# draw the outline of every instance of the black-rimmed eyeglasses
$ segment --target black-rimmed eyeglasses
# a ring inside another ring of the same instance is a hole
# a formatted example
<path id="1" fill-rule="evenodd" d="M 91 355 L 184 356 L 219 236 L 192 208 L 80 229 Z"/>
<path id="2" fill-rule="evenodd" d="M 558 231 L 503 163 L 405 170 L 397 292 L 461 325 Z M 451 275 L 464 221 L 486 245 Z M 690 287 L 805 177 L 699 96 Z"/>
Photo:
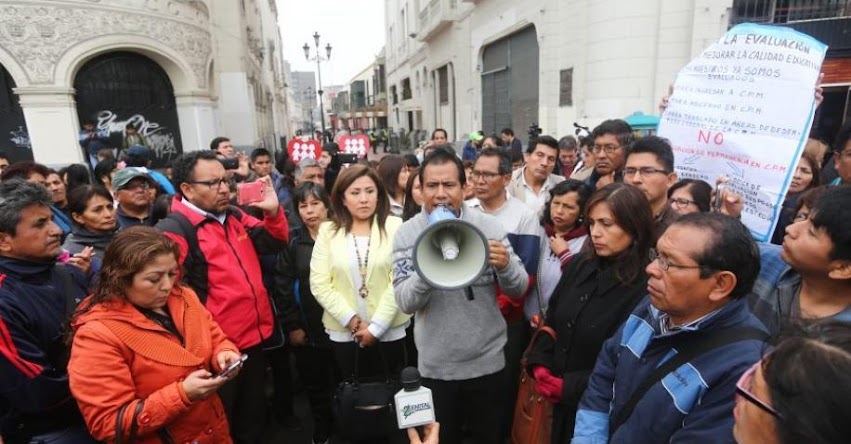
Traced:
<path id="1" fill-rule="evenodd" d="M 215 179 L 204 181 L 192 180 L 194 181 L 186 181 L 191 184 L 206 185 L 210 189 L 217 189 L 223 185 L 229 185 L 228 179 L 224 178 L 220 179 Z"/>

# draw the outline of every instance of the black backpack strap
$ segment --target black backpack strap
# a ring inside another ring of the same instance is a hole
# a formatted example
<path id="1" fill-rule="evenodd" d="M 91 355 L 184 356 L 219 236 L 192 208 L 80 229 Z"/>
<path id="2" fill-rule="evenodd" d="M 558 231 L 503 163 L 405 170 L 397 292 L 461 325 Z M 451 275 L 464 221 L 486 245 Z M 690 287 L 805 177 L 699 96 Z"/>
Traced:
<path id="1" fill-rule="evenodd" d="M 197 233 L 197 229 L 182 213 L 172 212 L 168 216 L 157 223 L 156 227 L 159 231 L 174 233 L 184 238 L 187 243 L 187 253 L 183 265 L 183 281 L 195 291 L 202 304 L 205 304 L 209 292 L 208 269 L 208 264 L 203 252 L 200 248 Z"/>
<path id="2" fill-rule="evenodd" d="M 648 390 L 668 374 L 697 357 L 703 354 L 726 345 L 747 340 L 755 340 L 766 341 L 769 337 L 768 333 L 755 327 L 738 327 L 711 333 L 704 333 L 688 334 L 679 345 L 676 355 L 658 367 L 644 379 L 618 413 L 613 419 L 610 425 L 610 437 L 628 420 L 637 404 L 644 396 Z"/>

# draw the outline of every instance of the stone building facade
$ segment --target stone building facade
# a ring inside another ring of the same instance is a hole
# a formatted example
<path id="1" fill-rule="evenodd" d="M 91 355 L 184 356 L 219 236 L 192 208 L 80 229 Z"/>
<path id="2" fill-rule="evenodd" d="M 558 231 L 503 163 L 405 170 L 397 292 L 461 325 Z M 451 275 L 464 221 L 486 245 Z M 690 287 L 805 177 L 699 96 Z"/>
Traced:
<path id="1" fill-rule="evenodd" d="M 0 1 L 0 117 L 0 148 L 15 158 L 32 158 L 49 166 L 83 162 L 84 154 L 78 142 L 79 125 L 88 119 L 110 134 L 110 146 L 120 144 L 126 124 L 133 124 L 148 139 L 160 167 L 184 151 L 207 148 L 211 139 L 218 135 L 230 136 L 235 145 L 277 148 L 280 137 L 289 134 L 281 40 L 275 0 L 214 1 L 210 0 L 98 0 Z"/>

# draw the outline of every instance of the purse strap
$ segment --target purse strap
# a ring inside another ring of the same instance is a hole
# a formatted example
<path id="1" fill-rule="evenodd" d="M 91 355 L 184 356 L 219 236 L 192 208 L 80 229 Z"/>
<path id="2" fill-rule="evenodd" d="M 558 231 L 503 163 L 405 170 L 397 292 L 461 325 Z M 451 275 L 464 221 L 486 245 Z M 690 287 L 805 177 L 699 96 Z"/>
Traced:
<path id="1" fill-rule="evenodd" d="M 658 367 L 646 377 L 633 393 L 627 402 L 614 418 L 610 427 L 610 437 L 628 420 L 637 404 L 644 396 L 648 390 L 668 374 L 700 355 L 729 344 L 747 340 L 755 340 L 766 341 L 770 336 L 762 330 L 752 327 L 740 327 L 711 333 L 696 334 L 684 336 L 676 355 Z"/>
<path id="2" fill-rule="evenodd" d="M 529 344 L 523 353 L 521 360 L 521 368 L 526 368 L 528 363 L 528 355 L 533 351 L 538 340 L 543 333 L 551 337 L 553 341 L 557 341 L 557 335 L 553 328 L 543 325 L 535 331 L 531 339 Z"/>
<path id="3" fill-rule="evenodd" d="M 135 441 L 138 429 L 137 419 L 143 409 L 145 400 L 140 400 L 136 406 L 131 421 L 129 437 L 126 444 L 133 444 Z M 115 444 L 122 444 L 123 440 L 123 418 L 129 403 L 120 406 L 116 420 L 115 437 Z"/>

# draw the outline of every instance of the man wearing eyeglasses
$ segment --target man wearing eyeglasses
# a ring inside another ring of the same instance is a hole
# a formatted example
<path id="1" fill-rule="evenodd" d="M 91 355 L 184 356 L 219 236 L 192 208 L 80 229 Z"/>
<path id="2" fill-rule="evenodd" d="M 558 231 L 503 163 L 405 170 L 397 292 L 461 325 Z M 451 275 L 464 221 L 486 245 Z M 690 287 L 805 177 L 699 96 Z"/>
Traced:
<path id="1" fill-rule="evenodd" d="M 647 266 L 649 298 L 642 302 L 623 325 L 605 344 L 598 358 L 579 406 L 572 443 L 722 443 L 733 442 L 732 431 L 736 381 L 750 366 L 761 358 L 767 335 L 759 321 L 748 309 L 745 298 L 759 273 L 759 250 L 746 227 L 734 218 L 717 213 L 697 213 L 684 216 L 673 223 L 660 238 Z"/>
<path id="2" fill-rule="evenodd" d="M 123 229 L 133 226 L 153 226 L 154 222 L 151 216 L 152 205 L 155 194 L 150 191 L 155 188 L 155 182 L 148 174 L 146 169 L 134 167 L 126 167 L 117 171 L 113 178 L 114 195 L 117 203 L 116 216 L 119 226 Z"/>
<path id="3" fill-rule="evenodd" d="M 614 182 L 621 182 L 626 153 L 629 149 L 634 139 L 631 126 L 625 120 L 616 119 L 604 121 L 594 129 L 589 137 L 593 141 L 591 150 L 596 155 L 596 162 L 594 170 L 586 181 L 593 189 L 597 189 Z"/>
<path id="4" fill-rule="evenodd" d="M 501 223 L 514 250 L 520 258 L 529 277 L 528 291 L 521 298 L 510 298 L 497 288 L 497 303 L 507 326 L 507 340 L 504 350 L 507 377 L 506 410 L 503 414 L 505 429 L 502 436 L 507 436 L 510 428 L 510 419 L 514 409 L 516 399 L 522 354 L 530 338 L 530 334 L 523 310 L 525 298 L 534 287 L 540 254 L 541 240 L 544 233 L 537 219 L 536 213 L 523 203 L 509 195 L 506 190 L 511 178 L 512 168 L 510 155 L 507 151 L 497 148 L 483 148 L 478 156 L 468 179 L 472 184 L 477 199 L 471 199 L 467 205 L 471 208 L 493 216 Z"/>
<path id="5" fill-rule="evenodd" d="M 180 261 L 184 269 L 182 280 L 195 291 L 225 333 L 248 358 L 237 376 L 219 391 L 227 413 L 235 443 L 259 443 L 263 437 L 266 414 L 264 384 L 266 363 L 261 344 L 273 333 L 274 320 L 269 298 L 263 283 L 259 254 L 275 254 L 286 248 L 288 239 L 288 223 L 268 176 L 258 179 L 266 186 L 264 200 L 247 205 L 262 212 L 262 222 L 230 204 L 229 183 L 225 169 L 214 151 L 193 151 L 174 161 L 172 176 L 179 193 L 172 202 L 170 215 L 158 223 L 156 227 L 178 243 L 180 250 Z"/>
<path id="6" fill-rule="evenodd" d="M 667 190 L 677 182 L 677 175 L 674 171 L 674 155 L 668 140 L 655 136 L 645 136 L 635 142 L 627 155 L 623 172 L 623 180 L 625 184 L 633 186 L 642 191 L 650 204 L 656 224 L 656 239 L 660 236 L 665 230 L 679 215 L 668 205 Z"/>

